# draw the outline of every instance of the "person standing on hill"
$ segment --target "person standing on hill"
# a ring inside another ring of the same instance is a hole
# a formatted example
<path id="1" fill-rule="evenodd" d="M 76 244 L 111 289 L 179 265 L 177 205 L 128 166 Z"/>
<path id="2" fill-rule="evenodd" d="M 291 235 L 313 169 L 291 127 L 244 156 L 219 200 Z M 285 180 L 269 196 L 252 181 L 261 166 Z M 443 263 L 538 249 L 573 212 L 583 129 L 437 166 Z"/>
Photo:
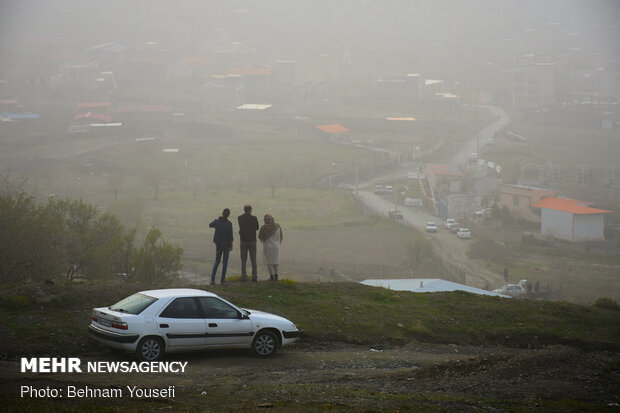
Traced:
<path id="1" fill-rule="evenodd" d="M 244 214 L 238 216 L 240 242 L 239 246 L 240 250 L 242 281 L 247 281 L 247 275 L 246 266 L 248 253 L 249 253 L 252 269 L 252 282 L 258 282 L 256 255 L 257 249 L 257 236 L 256 234 L 259 229 L 258 219 L 252 215 L 252 206 L 247 203 L 244 207 Z"/>
<path id="2" fill-rule="evenodd" d="M 216 255 L 211 276 L 211 284 L 215 284 L 215 278 L 219 264 L 222 262 L 221 284 L 225 284 L 225 279 L 230 250 L 231 252 L 233 249 L 233 225 L 228 219 L 230 212 L 230 208 L 225 208 L 222 213 L 222 216 L 212 221 L 208 226 L 215 229 L 213 240 L 216 246 Z"/>
<path id="3" fill-rule="evenodd" d="M 264 223 L 261 227 L 258 236 L 263 246 L 263 256 L 265 264 L 267 265 L 271 281 L 278 281 L 278 273 L 280 261 L 280 244 L 282 243 L 283 237 L 282 231 L 280 225 L 276 223 L 270 214 L 266 214 L 264 217 Z"/>

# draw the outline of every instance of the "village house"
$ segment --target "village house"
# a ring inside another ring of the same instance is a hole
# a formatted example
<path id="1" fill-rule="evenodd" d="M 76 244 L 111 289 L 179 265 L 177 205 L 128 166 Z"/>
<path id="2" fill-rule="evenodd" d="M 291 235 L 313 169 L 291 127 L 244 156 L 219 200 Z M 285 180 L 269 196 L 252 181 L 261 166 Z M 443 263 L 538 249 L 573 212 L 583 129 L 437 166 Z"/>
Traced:
<path id="1" fill-rule="evenodd" d="M 500 208 L 506 207 L 509 211 L 511 215 L 528 221 L 538 223 L 541 221 L 539 211 L 532 208 L 532 205 L 544 198 L 549 197 L 555 197 L 559 195 L 558 191 L 547 189 L 519 185 L 499 184 L 499 204 Z"/>
<path id="2" fill-rule="evenodd" d="M 604 215 L 613 211 L 599 209 L 590 207 L 593 203 L 565 198 L 547 197 L 532 205 L 532 207 L 541 209 L 541 234 L 547 235 L 552 235 L 559 239 L 575 242 L 604 240 L 604 230 L 605 224 Z"/>

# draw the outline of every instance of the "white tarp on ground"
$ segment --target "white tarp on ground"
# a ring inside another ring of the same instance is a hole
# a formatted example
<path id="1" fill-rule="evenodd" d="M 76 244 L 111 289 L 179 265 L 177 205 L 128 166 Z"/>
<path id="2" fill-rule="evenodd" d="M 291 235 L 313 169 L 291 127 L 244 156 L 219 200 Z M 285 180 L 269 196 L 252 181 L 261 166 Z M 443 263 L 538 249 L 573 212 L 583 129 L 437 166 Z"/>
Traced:
<path id="1" fill-rule="evenodd" d="M 433 292 L 458 291 L 463 291 L 481 295 L 506 297 L 504 295 L 481 289 L 472 287 L 466 285 L 440 279 L 366 279 L 360 283 L 365 285 L 385 288 L 398 291 L 408 291 L 420 293 Z"/>

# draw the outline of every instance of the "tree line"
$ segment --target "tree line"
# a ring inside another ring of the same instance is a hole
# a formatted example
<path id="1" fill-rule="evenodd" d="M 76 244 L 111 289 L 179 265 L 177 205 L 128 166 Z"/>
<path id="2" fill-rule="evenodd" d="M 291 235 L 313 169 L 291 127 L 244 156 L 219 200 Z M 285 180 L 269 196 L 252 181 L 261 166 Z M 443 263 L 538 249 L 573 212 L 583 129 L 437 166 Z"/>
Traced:
<path id="1" fill-rule="evenodd" d="M 101 212 L 97 207 L 82 200 L 60 199 L 51 196 L 43 200 L 22 190 L 23 185 L 12 182 L 6 173 L 0 176 L 0 266 L 0 282 L 5 283 L 32 281 L 55 280 L 62 276 L 70 281 L 78 275 L 93 281 L 104 281 L 121 278 L 126 280 L 148 284 L 163 281 L 176 276 L 181 267 L 182 248 L 168 242 L 157 228 L 151 228 L 142 241 L 136 243 L 136 229 L 126 229 L 116 216 L 108 212 Z"/>

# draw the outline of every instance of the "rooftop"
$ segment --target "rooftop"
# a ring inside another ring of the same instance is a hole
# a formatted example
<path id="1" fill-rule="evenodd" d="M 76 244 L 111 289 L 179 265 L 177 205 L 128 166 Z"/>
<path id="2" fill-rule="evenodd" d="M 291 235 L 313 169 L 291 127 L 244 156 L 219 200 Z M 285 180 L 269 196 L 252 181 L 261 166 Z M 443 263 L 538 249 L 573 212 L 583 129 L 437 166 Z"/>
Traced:
<path id="1" fill-rule="evenodd" d="M 349 129 L 339 124 L 327 124 L 329 125 L 324 125 L 316 126 L 316 128 L 324 132 L 329 133 L 338 133 L 349 132 Z"/>
<path id="2" fill-rule="evenodd" d="M 459 176 L 463 176 L 463 174 L 458 166 L 450 164 L 441 164 L 429 163 L 426 168 L 431 171 L 436 175 Z"/>
<path id="3" fill-rule="evenodd" d="M 441 292 L 450 291 L 462 291 L 482 295 L 506 297 L 503 295 L 482 289 L 471 287 L 466 285 L 440 279 L 368 279 L 361 282 L 361 284 L 377 287 L 381 287 L 397 291 L 409 291 L 419 293 Z"/>
<path id="4" fill-rule="evenodd" d="M 599 209 L 590 207 L 591 202 L 575 200 L 566 198 L 547 197 L 532 205 L 532 207 L 550 209 L 567 212 L 579 215 L 592 214 L 599 214 L 610 213 L 613 211 Z"/>

